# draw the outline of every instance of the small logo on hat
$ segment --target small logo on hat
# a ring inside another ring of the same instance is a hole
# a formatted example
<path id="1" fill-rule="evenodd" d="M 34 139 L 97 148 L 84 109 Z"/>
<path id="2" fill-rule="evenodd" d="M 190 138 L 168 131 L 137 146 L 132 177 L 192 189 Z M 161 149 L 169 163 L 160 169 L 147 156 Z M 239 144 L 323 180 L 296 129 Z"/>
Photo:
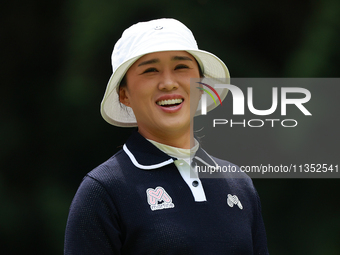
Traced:
<path id="1" fill-rule="evenodd" d="M 227 203 L 230 207 L 234 207 L 232 206 L 236 205 L 241 209 L 243 209 L 243 207 L 237 196 L 235 195 L 228 194 L 227 199 Z"/>
<path id="2" fill-rule="evenodd" d="M 153 29 L 158 30 L 160 30 L 164 28 L 161 26 L 157 26 Z"/>
<path id="3" fill-rule="evenodd" d="M 157 189 L 148 188 L 146 191 L 147 195 L 147 199 L 148 203 L 149 204 L 152 211 L 166 209 L 170 208 L 174 208 L 176 206 L 172 203 L 172 199 L 166 191 L 161 187 L 159 186 L 155 188 Z"/>

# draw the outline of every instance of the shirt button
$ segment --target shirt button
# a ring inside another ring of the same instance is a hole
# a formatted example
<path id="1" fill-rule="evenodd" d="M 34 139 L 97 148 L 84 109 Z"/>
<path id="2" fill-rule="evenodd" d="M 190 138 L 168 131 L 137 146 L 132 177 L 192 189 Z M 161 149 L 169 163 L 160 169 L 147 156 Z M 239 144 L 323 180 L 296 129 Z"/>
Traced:
<path id="1" fill-rule="evenodd" d="M 184 163 L 180 163 L 178 164 L 182 166 L 183 164 Z"/>
<path id="2" fill-rule="evenodd" d="M 199 182 L 195 180 L 195 181 L 192 182 L 192 184 L 195 188 L 196 187 L 199 185 Z"/>

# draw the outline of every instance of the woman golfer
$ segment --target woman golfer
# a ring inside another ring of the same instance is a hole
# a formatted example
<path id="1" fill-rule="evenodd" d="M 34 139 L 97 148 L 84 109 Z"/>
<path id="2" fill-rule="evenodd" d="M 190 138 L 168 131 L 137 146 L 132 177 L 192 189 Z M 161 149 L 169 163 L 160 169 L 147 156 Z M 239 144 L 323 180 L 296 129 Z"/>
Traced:
<path id="1" fill-rule="evenodd" d="M 266 239 L 259 198 L 250 178 L 246 176 L 242 178 L 200 178 L 191 166 L 235 166 L 228 162 L 212 157 L 203 150 L 193 136 L 193 120 L 201 95 L 201 89 L 190 89 L 190 79 L 195 78 L 229 78 L 228 70 L 224 63 L 212 54 L 198 49 L 197 45 L 192 33 L 185 25 L 174 19 L 160 19 L 136 24 L 127 29 L 115 45 L 112 56 L 113 73 L 109 81 L 101 106 L 101 114 L 108 123 L 122 127 L 138 126 L 138 131 L 132 134 L 118 153 L 86 175 L 79 188 L 71 205 L 66 229 L 65 246 L 65 254 L 93 255 L 98 254 L 186 254 L 233 254 L 237 255 L 254 254 L 268 254 Z M 223 90 L 219 92 L 223 101 L 227 91 Z M 207 109 L 212 109 L 213 105 L 208 102 Z"/>

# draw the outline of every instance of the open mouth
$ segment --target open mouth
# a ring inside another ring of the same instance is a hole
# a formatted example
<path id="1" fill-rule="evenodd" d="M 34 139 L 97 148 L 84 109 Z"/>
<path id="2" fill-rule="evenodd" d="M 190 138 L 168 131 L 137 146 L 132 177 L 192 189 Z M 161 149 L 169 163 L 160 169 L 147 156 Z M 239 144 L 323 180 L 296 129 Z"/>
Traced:
<path id="1" fill-rule="evenodd" d="M 155 102 L 160 106 L 169 108 L 174 107 L 175 107 L 181 104 L 184 100 L 182 99 L 171 99 L 167 100 L 162 100 Z"/>

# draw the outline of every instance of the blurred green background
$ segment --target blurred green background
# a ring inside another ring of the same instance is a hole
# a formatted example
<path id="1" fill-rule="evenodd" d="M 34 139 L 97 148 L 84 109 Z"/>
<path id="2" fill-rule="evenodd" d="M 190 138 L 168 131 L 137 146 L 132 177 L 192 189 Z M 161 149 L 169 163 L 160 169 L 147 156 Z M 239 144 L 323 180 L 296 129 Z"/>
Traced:
<path id="1" fill-rule="evenodd" d="M 262 1 L 239 0 L 233 1 L 184 0 L 178 1 L 127 1 L 90 0 L 48 1 L 7 1 L 1 4 L 1 74 L 0 129 L 0 234 L 1 254 L 62 254 L 64 234 L 69 205 L 84 175 L 119 150 L 132 130 L 110 126 L 100 117 L 99 106 L 111 73 L 110 57 L 114 45 L 125 28 L 137 22 L 163 17 L 173 17 L 180 20 L 193 31 L 200 48 L 214 53 L 226 63 L 233 77 L 338 77 L 340 58 L 340 0 Z M 340 179 L 293 179 L 255 179 L 254 183 L 261 197 L 263 214 L 268 236 L 268 243 L 271 254 L 283 255 L 290 254 L 308 255 L 321 254 L 331 255 L 340 254 L 340 208 L 339 203 Z M 238 137 L 230 137 L 230 144 L 238 144 Z M 322 130 L 314 130 L 321 135 L 328 135 Z M 340 150 L 326 146 L 325 150 Z"/>

